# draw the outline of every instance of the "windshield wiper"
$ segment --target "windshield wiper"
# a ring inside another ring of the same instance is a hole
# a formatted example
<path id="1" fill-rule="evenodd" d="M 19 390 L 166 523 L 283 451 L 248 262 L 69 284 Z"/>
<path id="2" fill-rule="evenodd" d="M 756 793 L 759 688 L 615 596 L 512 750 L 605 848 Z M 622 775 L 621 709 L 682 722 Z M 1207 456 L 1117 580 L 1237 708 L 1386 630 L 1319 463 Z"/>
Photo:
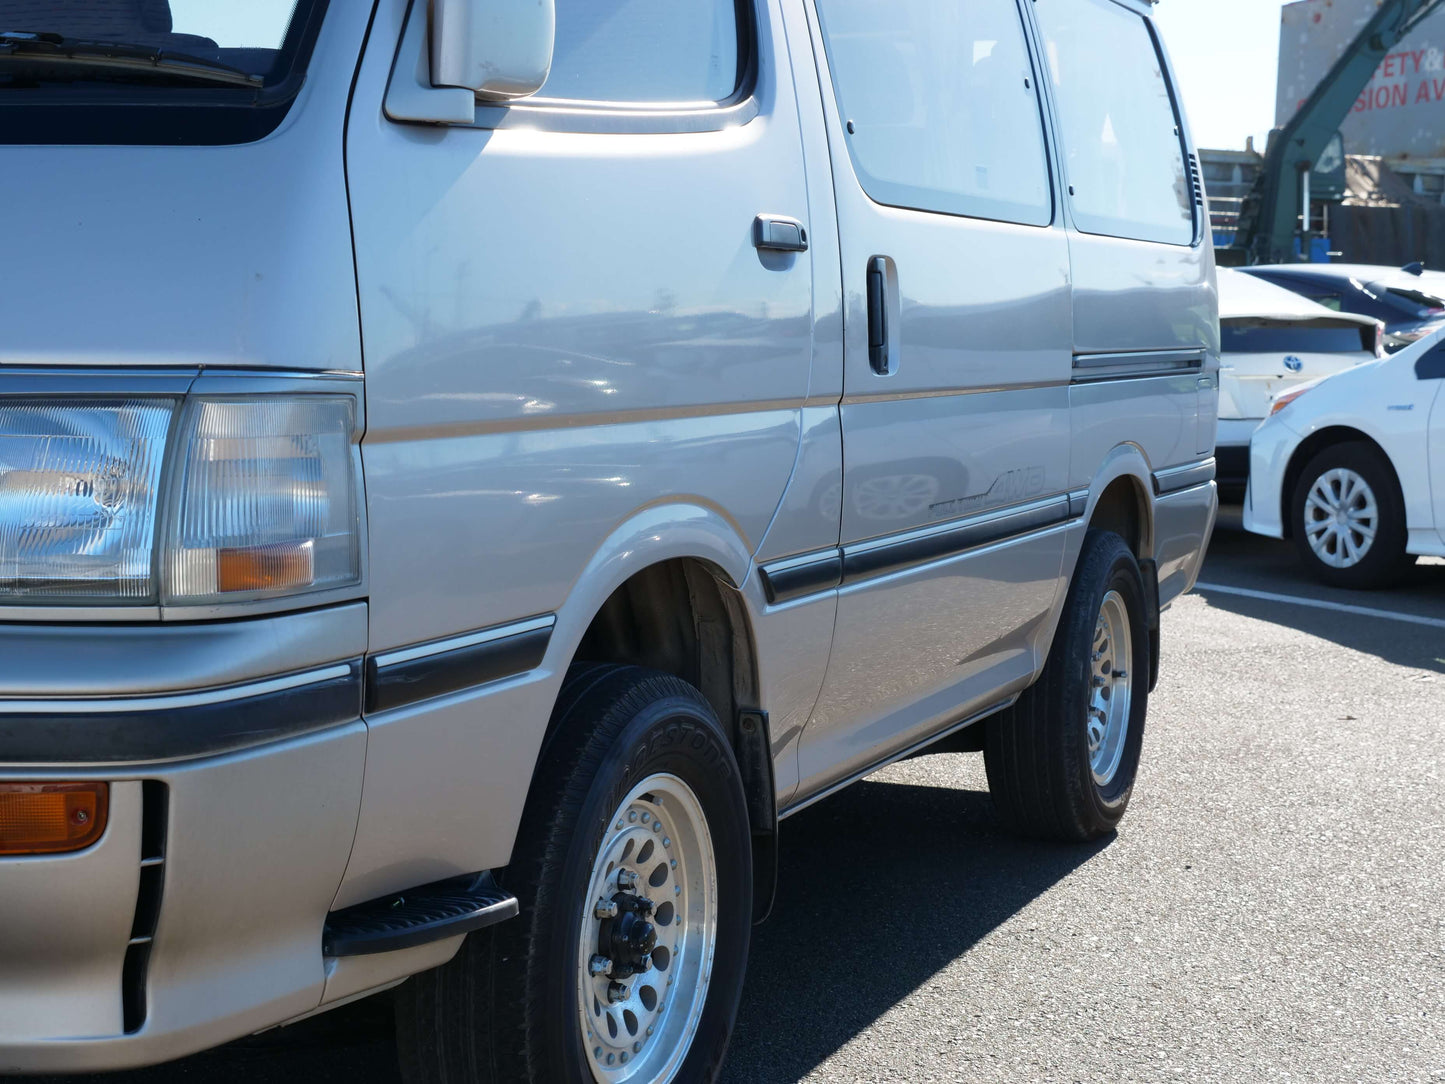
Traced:
<path id="1" fill-rule="evenodd" d="M 61 69 L 73 68 L 76 78 L 86 71 L 125 72 L 194 82 L 259 88 L 265 84 L 263 76 L 201 57 L 149 46 L 91 41 L 42 32 L 2 31 L 0 35 L 0 67 L 9 62 L 51 65 Z"/>

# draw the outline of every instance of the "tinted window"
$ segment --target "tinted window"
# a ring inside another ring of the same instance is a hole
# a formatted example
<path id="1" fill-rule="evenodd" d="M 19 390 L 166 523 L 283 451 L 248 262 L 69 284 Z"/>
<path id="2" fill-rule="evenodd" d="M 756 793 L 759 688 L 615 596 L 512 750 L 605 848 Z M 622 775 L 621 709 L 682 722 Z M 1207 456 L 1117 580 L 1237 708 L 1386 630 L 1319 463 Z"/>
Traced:
<path id="1" fill-rule="evenodd" d="M 827 52 L 853 165 L 865 192 L 883 204 L 1042 225 L 1052 220 L 1052 203 L 1035 80 L 1015 0 L 818 0 Z"/>
<path id="2" fill-rule="evenodd" d="M 1445 300 L 1422 291 L 1405 288 L 1382 288 L 1371 283 L 1370 290 L 1381 295 L 1392 302 L 1404 313 L 1421 319 L 1438 315 L 1445 311 Z"/>
<path id="3" fill-rule="evenodd" d="M 552 70 L 539 96 L 548 98 L 635 103 L 714 103 L 732 97 L 739 80 L 739 7 L 733 0 L 556 0 L 556 35 Z"/>
<path id="4" fill-rule="evenodd" d="M 1221 322 L 1222 350 L 1226 353 L 1351 353 L 1367 350 L 1373 354 L 1374 330 L 1350 324 L 1337 325 L 1326 321 L 1286 322 L 1257 319 L 1228 319 Z"/>
<path id="5" fill-rule="evenodd" d="M 1193 202 L 1173 103 L 1155 42 L 1143 18 L 1107 0 L 1036 0 L 1058 107 L 1074 220 L 1086 232 L 1180 244 L 1193 242 Z"/>

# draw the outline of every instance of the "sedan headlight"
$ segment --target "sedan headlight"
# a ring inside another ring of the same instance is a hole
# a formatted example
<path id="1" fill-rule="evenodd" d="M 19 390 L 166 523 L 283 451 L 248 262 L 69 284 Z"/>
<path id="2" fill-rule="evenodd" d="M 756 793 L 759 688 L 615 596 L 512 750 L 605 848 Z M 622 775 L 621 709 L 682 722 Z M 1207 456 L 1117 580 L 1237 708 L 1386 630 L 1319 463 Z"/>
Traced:
<path id="1" fill-rule="evenodd" d="M 262 600 L 350 586 L 360 582 L 360 522 L 352 440 L 356 400 L 344 395 L 265 395 L 131 400 L 14 400 L 0 403 L 0 601 L 14 604 L 201 605 Z"/>

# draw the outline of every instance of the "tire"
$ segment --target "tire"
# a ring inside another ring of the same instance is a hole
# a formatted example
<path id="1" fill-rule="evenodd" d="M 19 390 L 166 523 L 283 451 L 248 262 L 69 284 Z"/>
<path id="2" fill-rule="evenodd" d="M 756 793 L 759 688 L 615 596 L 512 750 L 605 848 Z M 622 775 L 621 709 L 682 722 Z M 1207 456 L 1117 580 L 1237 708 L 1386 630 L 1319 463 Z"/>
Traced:
<path id="1" fill-rule="evenodd" d="M 1128 807 L 1138 767 L 1146 717 L 1151 657 L 1145 588 L 1136 558 L 1119 535 L 1096 529 L 1087 533 L 1042 676 L 1011 708 L 988 722 L 984 753 L 987 778 L 995 810 L 1008 828 L 1024 836 L 1070 842 L 1084 842 L 1114 830 Z M 1107 649 L 1099 652 L 1101 627 L 1109 626 Z M 1102 717 L 1092 712 L 1100 704 Z"/>
<path id="2" fill-rule="evenodd" d="M 565 679 L 509 865 L 497 877 L 520 901 L 519 917 L 470 937 L 451 963 L 410 980 L 397 994 L 398 1044 L 404 1079 L 411 1084 L 570 1084 L 630 1073 L 629 1084 L 711 1081 L 721 1067 L 739 1004 L 751 932 L 752 880 L 750 828 L 741 777 L 729 743 L 711 708 L 696 689 L 675 677 L 636 667 L 580 663 Z M 594 975 L 587 964 L 606 945 L 615 975 Z M 614 1004 L 603 999 L 614 980 L 628 987 L 627 999 Z M 616 919 L 594 911 L 604 899 L 620 906 Z M 640 876 L 631 892 L 618 879 L 624 869 Z M 594 1036 L 584 1046 L 584 1020 Z M 661 1030 L 648 1035 L 649 1020 Z"/>
<path id="3" fill-rule="evenodd" d="M 1330 586 L 1353 589 L 1373 589 L 1387 586 L 1399 580 L 1414 561 L 1406 554 L 1407 530 L 1403 498 L 1395 471 L 1386 456 L 1372 444 L 1356 441 L 1329 446 L 1318 453 L 1305 465 L 1291 497 L 1291 533 L 1302 562 L 1314 577 Z M 1331 517 L 1331 509 L 1346 518 Z"/>

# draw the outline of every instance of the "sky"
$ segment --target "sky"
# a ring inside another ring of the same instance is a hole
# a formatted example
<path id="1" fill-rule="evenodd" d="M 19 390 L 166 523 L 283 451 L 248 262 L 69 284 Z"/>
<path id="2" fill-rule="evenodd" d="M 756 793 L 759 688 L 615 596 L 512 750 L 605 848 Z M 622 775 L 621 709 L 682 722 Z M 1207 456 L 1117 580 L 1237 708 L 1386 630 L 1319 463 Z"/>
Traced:
<path id="1" fill-rule="evenodd" d="M 1263 151 L 1267 134 L 1273 125 L 1279 45 L 1280 0 L 1158 0 L 1154 16 L 1173 63 L 1196 145 L 1212 149 L 1243 149 L 1247 136 L 1254 135 L 1257 149 Z"/>
<path id="2" fill-rule="evenodd" d="M 192 33 L 211 38 L 224 47 L 278 47 L 289 23 L 296 0 L 236 0 L 219 3 L 215 0 L 170 0 L 174 32 Z"/>

